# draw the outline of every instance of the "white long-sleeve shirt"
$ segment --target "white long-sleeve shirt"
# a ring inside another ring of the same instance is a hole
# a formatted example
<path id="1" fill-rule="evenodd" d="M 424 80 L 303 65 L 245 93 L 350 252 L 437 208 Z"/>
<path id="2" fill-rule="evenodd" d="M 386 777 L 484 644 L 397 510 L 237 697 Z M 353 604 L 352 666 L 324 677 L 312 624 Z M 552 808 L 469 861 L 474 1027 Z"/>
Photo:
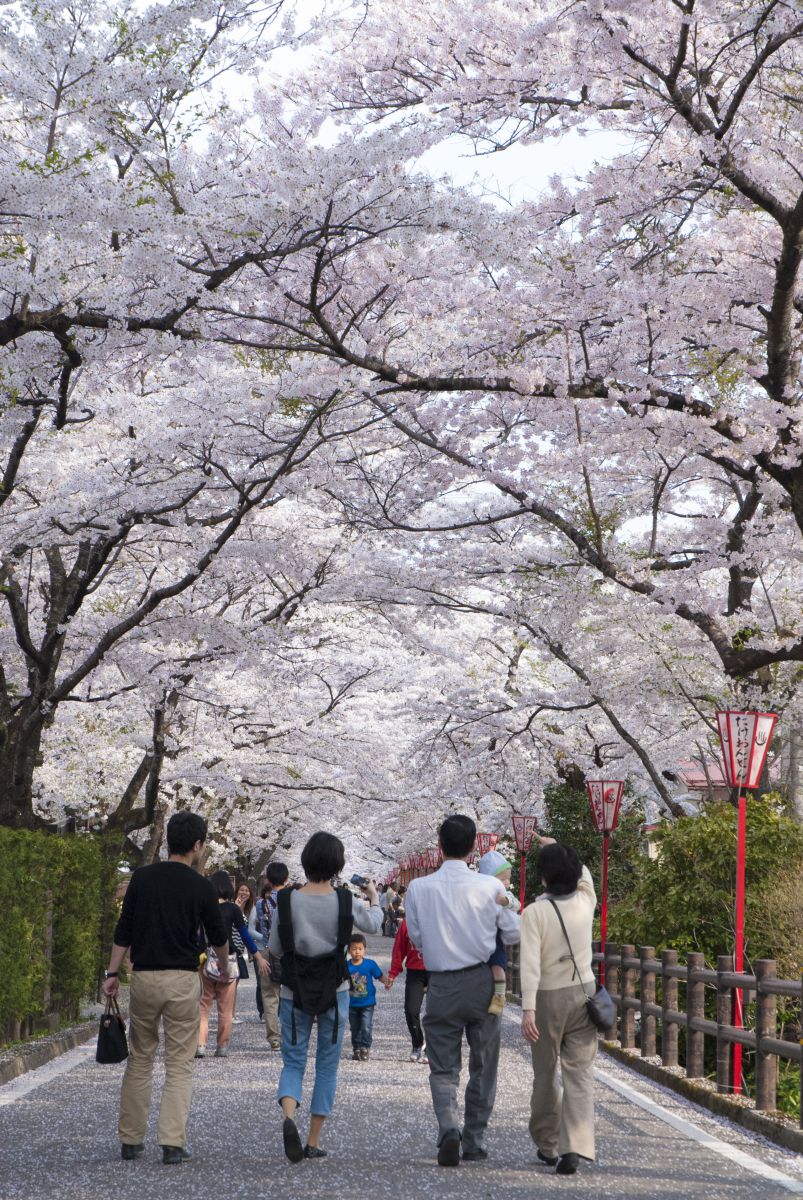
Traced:
<path id="1" fill-rule="evenodd" d="M 497 904 L 495 898 L 505 890 L 500 880 L 470 871 L 465 861 L 449 859 L 433 875 L 411 881 L 405 897 L 405 911 L 410 940 L 421 951 L 427 971 L 457 970 L 488 961 L 496 946 L 497 930 L 501 933 L 503 943 L 514 944 L 519 941 L 519 917 L 515 910 Z"/>
<path id="2" fill-rule="evenodd" d="M 592 931 L 596 900 L 593 880 L 585 865 L 576 891 L 569 896 L 554 898 L 564 922 L 580 975 L 579 981 L 575 974 L 566 940 L 557 916 L 546 896 L 541 896 L 525 908 L 521 918 L 520 977 L 523 1010 L 536 1010 L 536 992 L 566 987 L 579 982 L 590 983 L 594 980 L 592 965 Z"/>

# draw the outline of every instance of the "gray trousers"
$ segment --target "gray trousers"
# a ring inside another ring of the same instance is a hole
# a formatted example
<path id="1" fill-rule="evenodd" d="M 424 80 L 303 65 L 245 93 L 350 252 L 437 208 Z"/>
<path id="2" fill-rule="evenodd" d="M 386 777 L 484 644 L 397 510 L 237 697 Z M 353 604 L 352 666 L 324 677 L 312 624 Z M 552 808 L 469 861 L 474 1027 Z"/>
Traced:
<path id="1" fill-rule="evenodd" d="M 592 1161 L 595 1156 L 593 1063 L 597 1052 L 598 1036 L 585 1008 L 586 994 L 581 985 L 537 992 L 536 1000 L 536 1022 L 540 1039 L 532 1045 L 533 1083 L 529 1129 L 532 1139 L 544 1155 L 552 1157 L 572 1152 Z M 562 1084 L 558 1079 L 559 1061 Z"/>
<path id="2" fill-rule="evenodd" d="M 461 972 L 430 972 L 426 1011 L 423 1022 L 430 1068 L 430 1084 L 434 1109 L 439 1128 L 438 1145 L 450 1130 L 459 1130 L 458 1086 L 461 1068 L 462 1039 L 464 1032 L 469 1046 L 469 1081 L 465 1093 L 465 1114 L 462 1135 L 464 1152 L 482 1149 L 486 1127 L 494 1105 L 500 1044 L 501 1018 L 487 1011 L 493 992 L 493 979 L 487 963 Z"/>

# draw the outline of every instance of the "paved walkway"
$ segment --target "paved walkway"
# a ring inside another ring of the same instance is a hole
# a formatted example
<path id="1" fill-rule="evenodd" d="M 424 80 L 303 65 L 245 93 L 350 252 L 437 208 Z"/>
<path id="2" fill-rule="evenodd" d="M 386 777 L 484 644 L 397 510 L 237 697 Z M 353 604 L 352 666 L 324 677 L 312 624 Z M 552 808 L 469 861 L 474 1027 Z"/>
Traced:
<path id="1" fill-rule="evenodd" d="M 328 1159 L 291 1166 L 282 1154 L 279 1113 L 274 1095 L 281 1061 L 269 1051 L 255 1013 L 253 981 L 241 986 L 231 1057 L 198 1061 L 189 1133 L 193 1161 L 172 1169 L 162 1166 L 152 1122 L 145 1157 L 133 1163 L 121 1163 L 116 1134 L 116 1109 L 122 1068 L 97 1066 L 91 1044 L 0 1089 L 0 1200 L 140 1200 L 165 1196 L 173 1200 L 260 1200 L 263 1196 L 288 1200 L 360 1197 L 455 1200 L 517 1200 L 571 1196 L 579 1200 L 776 1200 L 803 1192 L 803 1163 L 799 1157 L 712 1116 L 602 1056 L 599 1061 L 597 1107 L 599 1161 L 567 1179 L 537 1165 L 527 1130 L 530 1067 L 514 1008 L 505 1017 L 497 1104 L 488 1137 L 489 1161 L 449 1170 L 437 1167 L 427 1068 L 408 1063 L 409 1044 L 402 1011 L 403 987 L 380 993 L 372 1058 L 369 1063 L 342 1061 L 335 1112 L 324 1133 Z M 391 942 L 372 938 L 369 952 L 387 966 Z M 156 1088 L 163 1074 L 157 1062 Z"/>

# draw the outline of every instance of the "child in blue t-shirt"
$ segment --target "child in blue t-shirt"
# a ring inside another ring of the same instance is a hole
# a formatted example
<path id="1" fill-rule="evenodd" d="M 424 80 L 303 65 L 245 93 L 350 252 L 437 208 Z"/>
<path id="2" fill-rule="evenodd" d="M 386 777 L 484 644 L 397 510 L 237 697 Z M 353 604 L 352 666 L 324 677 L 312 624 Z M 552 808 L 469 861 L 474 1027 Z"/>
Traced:
<path id="1" fill-rule="evenodd" d="M 361 933 L 353 933 L 349 945 L 349 960 L 348 964 L 351 977 L 351 988 L 349 1013 L 354 1061 L 365 1061 L 369 1059 L 370 1049 L 372 1042 L 372 1027 L 376 998 L 375 980 L 379 980 L 388 988 L 388 979 L 374 959 L 365 958 L 366 940 Z"/>

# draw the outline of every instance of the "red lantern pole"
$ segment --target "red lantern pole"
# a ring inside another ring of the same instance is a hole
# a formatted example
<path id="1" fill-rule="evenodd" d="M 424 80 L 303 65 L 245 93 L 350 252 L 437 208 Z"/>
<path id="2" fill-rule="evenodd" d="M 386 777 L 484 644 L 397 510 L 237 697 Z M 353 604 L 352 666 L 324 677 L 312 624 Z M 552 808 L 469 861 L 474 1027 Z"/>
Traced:
<path id="1" fill-rule="evenodd" d="M 734 972 L 740 975 L 744 969 L 746 842 L 746 802 L 745 789 L 758 787 L 777 718 L 777 714 L 726 710 L 716 714 L 722 751 L 725 778 L 730 787 L 737 787 L 737 834 L 734 935 Z M 736 1042 L 732 1049 L 733 1094 L 740 1094 L 742 1090 L 742 1045 Z M 741 989 L 734 989 L 733 1008 L 733 1024 L 736 1029 L 743 1029 L 743 994 Z"/>
<path id="2" fill-rule="evenodd" d="M 608 831 L 603 831 L 602 889 L 601 918 L 600 924 L 601 934 L 601 949 L 603 956 L 599 970 L 599 979 L 601 987 L 605 985 L 605 964 L 604 955 L 607 938 L 608 887 L 608 863 L 610 835 Z"/>
<path id="3" fill-rule="evenodd" d="M 602 958 L 599 970 L 599 980 L 601 985 L 605 985 L 605 970 L 604 957 L 607 938 L 609 846 L 610 833 L 617 827 L 619 812 L 624 786 L 624 781 L 587 780 L 586 787 L 597 831 L 603 835 L 602 890 L 600 925 Z"/>
<path id="4" fill-rule="evenodd" d="M 523 910 L 525 899 L 526 864 L 526 856 L 532 844 L 536 829 L 536 818 L 532 816 L 518 815 L 512 817 L 515 844 L 520 853 L 520 910 Z"/>

